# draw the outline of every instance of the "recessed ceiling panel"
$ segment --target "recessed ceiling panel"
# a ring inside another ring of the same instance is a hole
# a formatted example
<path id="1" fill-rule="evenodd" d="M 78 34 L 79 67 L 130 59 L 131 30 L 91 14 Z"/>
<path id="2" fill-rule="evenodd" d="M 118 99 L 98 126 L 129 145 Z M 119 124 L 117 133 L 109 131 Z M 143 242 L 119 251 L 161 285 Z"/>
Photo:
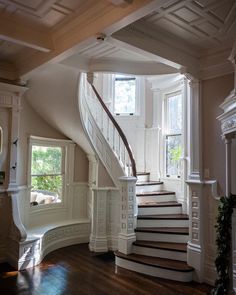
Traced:
<path id="1" fill-rule="evenodd" d="M 173 14 L 179 17 L 180 18 L 184 21 L 188 23 L 196 20 L 200 18 L 200 16 L 196 13 L 189 9 L 185 7 L 183 7 L 183 8 L 176 10 Z"/>

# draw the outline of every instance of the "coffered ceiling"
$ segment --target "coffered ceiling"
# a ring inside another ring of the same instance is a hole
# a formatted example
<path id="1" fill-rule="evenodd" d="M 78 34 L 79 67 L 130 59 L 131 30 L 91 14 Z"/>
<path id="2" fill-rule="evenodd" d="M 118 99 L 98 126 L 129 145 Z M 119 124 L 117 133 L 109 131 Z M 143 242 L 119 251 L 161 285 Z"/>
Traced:
<path id="1" fill-rule="evenodd" d="M 0 0 L 0 6 L 1 12 L 4 12 L 5 14 L 15 18 L 21 19 L 31 24 L 38 25 L 43 26 L 41 27 L 51 28 L 60 23 L 68 18 L 73 14 L 80 9 L 83 10 L 85 5 L 92 5 L 93 1 L 87 0 Z"/>
<path id="2" fill-rule="evenodd" d="M 156 66 L 156 72 L 175 72 L 185 66 L 195 74 L 200 74 L 195 70 L 198 65 L 209 68 L 218 57 L 225 62 L 236 36 L 236 0 L 135 0 L 131 1 L 121 0 L 0 0 L 0 64 L 5 64 L 0 70 L 0 76 L 13 80 L 20 76 L 30 73 L 31 71 L 48 62 L 59 62 L 86 68 L 102 70 L 102 64 L 109 70 L 119 63 L 119 69 L 129 66 L 143 68 L 148 67 L 152 70 Z M 96 41 L 99 33 L 105 34 L 105 40 Z"/>
<path id="3" fill-rule="evenodd" d="M 139 21 L 137 23 L 142 24 L 147 30 L 150 25 L 157 33 L 160 31 L 172 34 L 200 49 L 214 48 L 215 46 L 232 44 L 232 39 L 236 39 L 236 0 L 185 0 L 181 1 L 177 0 L 173 0 L 165 4 L 161 7 Z"/>

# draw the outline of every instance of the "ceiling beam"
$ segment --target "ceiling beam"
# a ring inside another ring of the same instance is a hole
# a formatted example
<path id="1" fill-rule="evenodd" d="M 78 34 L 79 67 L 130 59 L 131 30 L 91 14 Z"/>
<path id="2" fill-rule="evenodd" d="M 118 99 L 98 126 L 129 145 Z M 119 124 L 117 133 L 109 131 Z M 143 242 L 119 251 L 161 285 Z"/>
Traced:
<path id="1" fill-rule="evenodd" d="M 166 35 L 165 38 L 161 38 L 161 34 L 155 32 L 148 25 L 143 22 L 139 22 L 129 27 L 125 28 L 116 33 L 112 35 L 113 38 L 129 45 L 137 48 L 137 50 L 143 51 L 147 55 L 148 53 L 159 58 L 161 62 L 176 68 L 184 68 L 196 77 L 199 77 L 198 64 L 198 58 L 195 54 L 195 52 L 187 49 L 187 44 L 184 49 L 183 46 L 179 47 L 180 40 L 173 42 L 172 38 L 168 38 Z"/>
<path id="2" fill-rule="evenodd" d="M 44 52 L 48 52 L 53 49 L 53 45 L 52 40 L 47 32 L 41 31 L 38 28 L 30 26 L 22 22 L 18 19 L 17 20 L 12 17 L 11 18 L 7 16 L 3 13 L 0 13 L 0 39 L 8 41 Z"/>
<path id="3" fill-rule="evenodd" d="M 104 71 L 110 72 L 126 74 L 139 75 L 162 75 L 169 74 L 178 73 L 178 70 L 176 69 L 161 63 L 151 62 L 143 62 L 123 60 L 113 59 L 100 59 L 96 60 L 95 58 L 89 65 L 89 69 L 87 69 L 91 72 L 106 72 Z"/>
<path id="4" fill-rule="evenodd" d="M 152 12 L 154 8 L 162 5 L 167 0 L 133 0 L 130 5 L 120 6 L 116 6 L 110 3 L 106 0 L 102 0 L 96 1 L 91 5 L 78 14 L 72 19 L 69 22 L 57 27 L 52 33 L 54 49 L 46 54 L 41 52 L 31 52 L 30 59 L 24 55 L 19 57 L 17 61 L 17 65 L 20 71 L 20 75 L 23 76 L 30 74 L 33 70 L 50 61 L 55 62 L 61 61 L 76 53 L 79 45 L 94 37 L 99 33 L 111 33 L 121 28 L 126 26 L 140 18 Z"/>

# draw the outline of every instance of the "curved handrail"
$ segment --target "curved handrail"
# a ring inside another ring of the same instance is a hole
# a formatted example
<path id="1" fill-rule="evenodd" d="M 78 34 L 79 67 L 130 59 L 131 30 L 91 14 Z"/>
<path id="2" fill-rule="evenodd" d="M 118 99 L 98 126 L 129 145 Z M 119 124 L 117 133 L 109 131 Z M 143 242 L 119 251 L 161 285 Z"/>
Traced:
<path id="1" fill-rule="evenodd" d="M 115 127 L 118 133 L 121 138 L 128 153 L 130 159 L 132 171 L 132 176 L 137 177 L 137 173 L 135 160 L 130 146 L 125 135 L 119 125 L 116 121 L 113 116 L 109 110 L 101 97 L 93 84 L 88 81 L 92 88 L 97 98 L 101 105 L 104 110 Z"/>

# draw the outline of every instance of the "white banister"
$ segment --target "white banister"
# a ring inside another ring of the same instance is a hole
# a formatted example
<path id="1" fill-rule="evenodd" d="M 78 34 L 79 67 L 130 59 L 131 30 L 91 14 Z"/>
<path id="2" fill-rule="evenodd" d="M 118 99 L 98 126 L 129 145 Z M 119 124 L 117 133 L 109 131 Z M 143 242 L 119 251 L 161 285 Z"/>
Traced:
<path id="1" fill-rule="evenodd" d="M 113 117 L 102 98 L 101 98 L 93 84 L 93 73 L 87 73 L 87 82 L 84 75 L 82 75 L 83 95 L 81 95 L 81 99 L 85 100 L 84 104 L 88 105 L 90 111 L 94 118 L 96 123 L 113 152 L 117 158 L 123 170 L 123 174 L 127 176 L 132 176 L 136 177 L 136 166 L 134 158 L 129 144 L 123 132 L 118 124 Z M 123 143 L 125 157 L 121 157 L 121 142 Z M 91 88 L 92 86 L 93 92 L 90 91 L 86 88 Z M 103 127 L 104 121 L 106 123 Z"/>

